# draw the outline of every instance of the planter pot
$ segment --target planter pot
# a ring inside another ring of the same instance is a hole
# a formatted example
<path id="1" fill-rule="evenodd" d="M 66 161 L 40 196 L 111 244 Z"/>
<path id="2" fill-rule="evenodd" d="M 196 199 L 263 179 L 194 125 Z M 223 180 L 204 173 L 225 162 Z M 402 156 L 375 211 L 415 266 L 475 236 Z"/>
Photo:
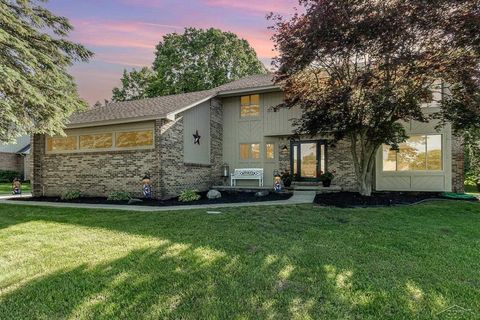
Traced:
<path id="1" fill-rule="evenodd" d="M 331 180 L 322 180 L 322 183 L 323 187 L 330 187 L 331 183 Z"/>
<path id="2" fill-rule="evenodd" d="M 284 180 L 283 182 L 285 187 L 290 187 L 292 183 L 292 182 L 289 178 L 288 180 Z"/>

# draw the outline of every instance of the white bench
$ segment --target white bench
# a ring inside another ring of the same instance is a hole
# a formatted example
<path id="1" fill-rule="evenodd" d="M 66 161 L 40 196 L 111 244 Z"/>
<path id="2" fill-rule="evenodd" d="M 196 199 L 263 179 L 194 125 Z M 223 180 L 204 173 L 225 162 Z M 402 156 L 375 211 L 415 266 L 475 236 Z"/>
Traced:
<path id="1" fill-rule="evenodd" d="M 262 168 L 245 168 L 243 169 L 235 169 L 233 173 L 231 173 L 231 186 L 236 186 L 236 180 L 259 180 L 259 186 L 263 188 L 263 181 L 264 169 Z"/>

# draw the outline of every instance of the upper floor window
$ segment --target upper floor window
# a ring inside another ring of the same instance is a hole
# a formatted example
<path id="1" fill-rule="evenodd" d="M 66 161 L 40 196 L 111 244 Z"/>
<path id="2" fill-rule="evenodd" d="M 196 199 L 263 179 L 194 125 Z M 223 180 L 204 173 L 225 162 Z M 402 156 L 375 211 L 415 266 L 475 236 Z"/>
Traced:
<path id="1" fill-rule="evenodd" d="M 390 146 L 386 145 L 383 146 L 383 171 L 438 171 L 442 170 L 442 135 L 415 135 L 417 136 L 412 136 L 404 143 L 400 144 L 399 150 L 392 150 Z"/>
<path id="2" fill-rule="evenodd" d="M 242 96 L 240 100 L 241 104 L 240 109 L 240 115 L 242 118 L 245 117 L 256 117 L 260 116 L 260 97 L 257 93 L 257 95 Z"/>

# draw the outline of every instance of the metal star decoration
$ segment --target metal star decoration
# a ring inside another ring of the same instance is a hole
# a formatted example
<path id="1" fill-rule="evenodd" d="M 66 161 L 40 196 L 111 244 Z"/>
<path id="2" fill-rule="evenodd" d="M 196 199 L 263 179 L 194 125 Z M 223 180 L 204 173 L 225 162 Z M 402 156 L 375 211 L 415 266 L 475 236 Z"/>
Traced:
<path id="1" fill-rule="evenodd" d="M 201 136 L 199 134 L 197 129 L 195 134 L 193 134 L 194 140 L 194 144 L 196 144 L 200 145 L 200 140 Z"/>

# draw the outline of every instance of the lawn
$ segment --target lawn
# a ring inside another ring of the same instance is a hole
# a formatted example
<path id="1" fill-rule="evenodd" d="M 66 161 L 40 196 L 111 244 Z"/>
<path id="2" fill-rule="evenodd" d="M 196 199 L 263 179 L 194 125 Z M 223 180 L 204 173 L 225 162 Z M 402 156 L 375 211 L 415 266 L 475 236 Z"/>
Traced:
<path id="1" fill-rule="evenodd" d="M 220 214 L 207 214 L 206 210 L 150 213 L 30 207 L 0 205 L 0 319 L 140 319 L 144 318 L 221 319 L 309 318 L 338 319 L 480 319 L 480 203 L 438 201 L 415 206 L 366 209 L 340 209 L 315 207 L 311 205 L 275 207 L 222 209 Z"/>
<path id="2" fill-rule="evenodd" d="M 11 194 L 12 190 L 12 184 L 10 183 L 0 183 L 0 195 L 6 195 Z M 30 184 L 28 183 L 22 183 L 22 192 L 30 192 Z"/>

